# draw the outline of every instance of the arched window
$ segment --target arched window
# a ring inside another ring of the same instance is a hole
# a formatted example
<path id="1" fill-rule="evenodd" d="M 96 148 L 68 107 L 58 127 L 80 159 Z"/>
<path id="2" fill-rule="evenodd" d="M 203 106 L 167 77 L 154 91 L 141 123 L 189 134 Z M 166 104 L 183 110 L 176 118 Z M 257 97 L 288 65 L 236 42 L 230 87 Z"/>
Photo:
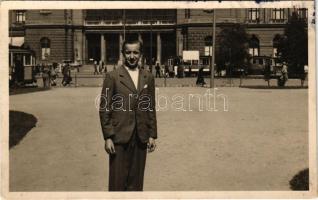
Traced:
<path id="1" fill-rule="evenodd" d="M 212 51 L 213 41 L 213 37 L 211 36 L 206 36 L 204 39 L 205 44 L 204 55 L 207 56 L 212 56 Z"/>
<path id="2" fill-rule="evenodd" d="M 277 57 L 278 55 L 277 54 L 278 52 L 277 51 L 281 38 L 282 37 L 278 34 L 276 34 L 273 40 L 273 57 Z"/>
<path id="3" fill-rule="evenodd" d="M 40 41 L 41 45 L 41 56 L 42 60 L 44 60 L 48 59 L 48 58 L 50 55 L 50 40 L 48 38 L 44 37 L 43 39 L 42 37 Z"/>
<path id="4" fill-rule="evenodd" d="M 253 56 L 258 56 L 259 54 L 259 39 L 254 35 L 253 34 L 249 41 L 249 53 Z"/>

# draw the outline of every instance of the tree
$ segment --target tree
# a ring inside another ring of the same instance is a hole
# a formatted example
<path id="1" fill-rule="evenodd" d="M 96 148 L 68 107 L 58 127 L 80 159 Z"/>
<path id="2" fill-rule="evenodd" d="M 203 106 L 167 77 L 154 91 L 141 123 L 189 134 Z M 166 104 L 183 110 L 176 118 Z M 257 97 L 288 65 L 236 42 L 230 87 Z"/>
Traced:
<path id="1" fill-rule="evenodd" d="M 291 75 L 297 75 L 301 80 L 305 79 L 305 75 L 304 66 L 308 64 L 308 41 L 307 28 L 307 24 L 305 20 L 299 17 L 299 15 L 295 12 L 293 12 L 286 26 L 284 32 L 284 36 L 280 40 L 279 45 L 277 50 L 279 58 L 280 58 L 281 62 L 286 62 L 288 67 L 288 73 Z"/>
<path id="2" fill-rule="evenodd" d="M 245 27 L 239 24 L 235 24 L 228 27 L 223 28 L 219 34 L 219 45 L 216 51 L 216 62 L 218 67 L 218 71 L 222 70 L 226 66 L 228 66 L 228 69 L 232 70 L 235 68 L 247 68 L 248 64 L 249 57 L 248 50 L 248 35 L 246 32 Z"/>

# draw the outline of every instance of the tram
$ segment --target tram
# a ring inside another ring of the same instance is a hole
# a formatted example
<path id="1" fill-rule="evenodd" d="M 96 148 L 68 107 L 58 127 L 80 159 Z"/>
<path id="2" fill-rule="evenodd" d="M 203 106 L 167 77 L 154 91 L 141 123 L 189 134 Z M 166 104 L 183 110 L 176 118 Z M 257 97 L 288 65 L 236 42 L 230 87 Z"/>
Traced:
<path id="1" fill-rule="evenodd" d="M 35 53 L 31 50 L 27 48 L 21 47 L 11 46 L 10 44 L 9 49 L 9 85 L 12 86 L 14 85 L 23 86 L 27 84 L 33 84 L 36 82 L 35 75 Z"/>

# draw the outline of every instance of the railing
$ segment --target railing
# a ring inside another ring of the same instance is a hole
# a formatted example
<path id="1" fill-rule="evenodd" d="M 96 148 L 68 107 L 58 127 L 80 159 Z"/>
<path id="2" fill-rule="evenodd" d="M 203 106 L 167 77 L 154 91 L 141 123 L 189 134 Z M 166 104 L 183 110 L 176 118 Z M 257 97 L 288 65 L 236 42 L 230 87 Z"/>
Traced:
<path id="1" fill-rule="evenodd" d="M 126 23 L 125 25 L 140 25 L 146 26 L 155 25 L 153 26 L 160 25 L 173 25 L 176 23 L 172 20 L 133 20 L 127 19 L 125 23 Z M 85 25 L 88 26 L 120 26 L 124 25 L 123 20 L 85 20 Z"/>
<path id="2" fill-rule="evenodd" d="M 258 18 L 254 19 L 247 19 L 246 22 L 252 24 L 259 24 L 260 23 L 260 19 Z"/>
<path id="3" fill-rule="evenodd" d="M 268 23 L 273 24 L 283 24 L 287 22 L 287 19 L 270 19 L 268 22 Z M 261 22 L 261 20 L 259 19 L 248 19 L 247 18 L 246 23 L 253 24 L 260 24 Z M 262 23 L 264 23 L 263 21 Z"/>
<path id="4" fill-rule="evenodd" d="M 287 21 L 287 19 L 271 19 L 270 22 L 273 23 L 277 24 L 286 23 Z"/>

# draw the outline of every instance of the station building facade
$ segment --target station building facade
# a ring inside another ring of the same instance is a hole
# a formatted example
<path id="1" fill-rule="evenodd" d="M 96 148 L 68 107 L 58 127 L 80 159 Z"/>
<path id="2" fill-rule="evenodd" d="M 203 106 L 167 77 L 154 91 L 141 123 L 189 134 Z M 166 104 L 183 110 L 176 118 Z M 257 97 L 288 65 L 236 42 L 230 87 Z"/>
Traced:
<path id="1" fill-rule="evenodd" d="M 200 52 L 200 56 L 206 56 L 210 54 L 210 40 L 212 39 L 213 15 L 209 10 L 195 9 L 129 9 L 125 10 L 119 9 L 101 10 L 12 10 L 9 14 L 9 25 L 10 44 L 14 46 L 25 45 L 36 53 L 36 63 L 44 63 L 61 62 L 66 59 L 84 64 L 90 63 L 94 60 L 101 60 L 108 64 L 116 64 L 122 62 L 121 47 L 127 33 L 138 33 L 144 45 L 144 57 L 147 64 L 151 61 L 163 64 L 171 57 L 182 56 L 183 50 L 196 50 Z M 297 12 L 301 18 L 308 18 L 307 9 L 285 8 L 265 9 L 259 8 L 251 9 L 217 9 L 216 14 L 216 36 L 223 27 L 230 26 L 234 24 L 244 24 L 250 37 L 249 52 L 252 56 L 276 56 L 276 41 L 283 32 L 289 18 L 293 12 Z"/>

